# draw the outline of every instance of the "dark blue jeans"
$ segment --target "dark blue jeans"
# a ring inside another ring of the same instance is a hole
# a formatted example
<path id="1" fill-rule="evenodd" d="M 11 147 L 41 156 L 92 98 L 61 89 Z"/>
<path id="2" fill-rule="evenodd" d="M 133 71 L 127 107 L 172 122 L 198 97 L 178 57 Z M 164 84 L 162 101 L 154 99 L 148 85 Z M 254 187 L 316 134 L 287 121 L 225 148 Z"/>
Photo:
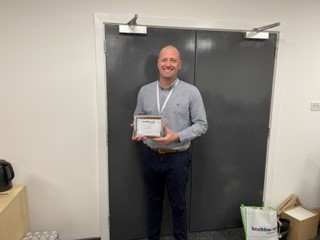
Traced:
<path id="1" fill-rule="evenodd" d="M 191 161 L 189 151 L 182 152 L 161 154 L 154 151 L 147 147 L 144 148 L 144 160 L 145 166 L 144 171 L 144 175 L 147 188 L 148 202 L 148 238 L 154 240 L 159 239 L 161 228 L 164 195 L 165 187 L 167 190 L 172 212 L 174 240 L 187 240 L 188 224 L 188 218 L 186 202 L 186 192 L 190 169 Z"/>

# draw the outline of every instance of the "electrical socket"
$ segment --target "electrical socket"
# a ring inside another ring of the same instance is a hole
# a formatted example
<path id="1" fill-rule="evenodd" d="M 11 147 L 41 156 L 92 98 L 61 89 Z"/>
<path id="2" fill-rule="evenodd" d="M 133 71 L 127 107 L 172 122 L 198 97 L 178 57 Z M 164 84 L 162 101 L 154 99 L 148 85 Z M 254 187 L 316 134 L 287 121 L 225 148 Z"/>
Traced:
<path id="1" fill-rule="evenodd" d="M 320 101 L 312 101 L 311 104 L 311 111 L 320 111 Z"/>

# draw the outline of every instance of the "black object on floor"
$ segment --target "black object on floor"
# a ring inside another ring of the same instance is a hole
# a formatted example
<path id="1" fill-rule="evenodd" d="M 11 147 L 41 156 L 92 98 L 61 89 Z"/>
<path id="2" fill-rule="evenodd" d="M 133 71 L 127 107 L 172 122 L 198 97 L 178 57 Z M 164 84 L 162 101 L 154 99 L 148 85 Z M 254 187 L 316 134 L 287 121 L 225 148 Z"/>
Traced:
<path id="1" fill-rule="evenodd" d="M 244 232 L 243 228 L 237 228 L 233 229 L 224 229 L 212 231 L 208 231 L 198 232 L 189 233 L 188 238 L 190 240 L 244 240 L 245 238 Z M 174 239 L 173 235 L 170 235 L 166 236 L 161 236 L 160 240 L 174 240 Z M 142 240 L 147 240 L 147 238 L 143 238 L 145 239 L 139 239 Z"/>

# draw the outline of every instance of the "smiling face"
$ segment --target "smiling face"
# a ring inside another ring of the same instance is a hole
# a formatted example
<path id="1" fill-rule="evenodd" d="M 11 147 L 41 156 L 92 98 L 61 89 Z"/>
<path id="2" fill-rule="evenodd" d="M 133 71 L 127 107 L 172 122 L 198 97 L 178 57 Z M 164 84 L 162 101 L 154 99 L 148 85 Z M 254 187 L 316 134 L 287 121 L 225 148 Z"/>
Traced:
<path id="1" fill-rule="evenodd" d="M 173 46 L 170 45 L 165 47 L 160 51 L 157 65 L 159 70 L 160 78 L 160 82 L 162 83 L 171 84 L 177 77 L 178 71 L 179 71 L 181 67 L 181 63 L 180 54 L 178 50 L 178 49 Z"/>

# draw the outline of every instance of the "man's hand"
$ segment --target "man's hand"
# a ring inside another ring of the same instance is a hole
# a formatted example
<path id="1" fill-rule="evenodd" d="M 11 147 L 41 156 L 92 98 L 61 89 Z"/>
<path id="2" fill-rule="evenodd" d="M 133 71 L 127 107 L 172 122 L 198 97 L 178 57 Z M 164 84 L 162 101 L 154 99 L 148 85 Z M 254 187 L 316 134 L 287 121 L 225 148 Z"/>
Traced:
<path id="1" fill-rule="evenodd" d="M 132 140 L 135 141 L 142 141 L 148 137 L 145 136 L 140 136 L 136 135 L 135 137 L 132 133 Z"/>
<path id="2" fill-rule="evenodd" d="M 179 138 L 178 134 L 169 128 L 170 127 L 164 126 L 164 130 L 166 134 L 164 135 L 166 136 L 162 137 L 153 138 L 153 140 L 161 144 L 162 144 L 166 145 L 179 140 Z"/>
<path id="3" fill-rule="evenodd" d="M 132 140 L 135 141 L 142 141 L 147 138 L 146 136 L 134 135 L 134 131 L 132 134 Z M 131 127 L 133 128 L 134 125 L 131 123 L 130 126 Z"/>

